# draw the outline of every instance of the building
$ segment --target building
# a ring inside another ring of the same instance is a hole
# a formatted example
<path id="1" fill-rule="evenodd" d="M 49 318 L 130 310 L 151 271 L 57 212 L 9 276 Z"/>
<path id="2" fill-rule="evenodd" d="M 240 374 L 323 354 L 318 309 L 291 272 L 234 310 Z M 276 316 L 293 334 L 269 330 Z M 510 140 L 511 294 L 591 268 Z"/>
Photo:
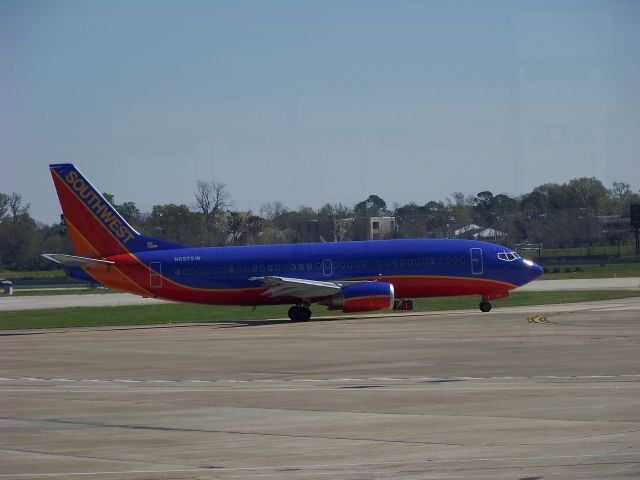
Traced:
<path id="1" fill-rule="evenodd" d="M 354 238 L 357 240 L 376 240 L 393 238 L 396 232 L 396 221 L 395 217 L 362 217 L 355 219 L 354 223 L 355 231 Z"/>

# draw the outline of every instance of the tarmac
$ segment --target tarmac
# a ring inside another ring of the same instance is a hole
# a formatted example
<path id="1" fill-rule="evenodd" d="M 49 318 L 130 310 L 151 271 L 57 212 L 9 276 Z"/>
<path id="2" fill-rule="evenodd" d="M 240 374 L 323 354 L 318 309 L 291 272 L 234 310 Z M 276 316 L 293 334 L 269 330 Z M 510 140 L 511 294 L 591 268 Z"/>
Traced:
<path id="1" fill-rule="evenodd" d="M 473 311 L 317 320 L 301 323 L 275 321 L 0 332 L 0 479 L 229 479 L 233 478 L 441 479 L 624 479 L 640 477 L 640 298 L 629 299 L 559 306 L 501 308 L 485 314 Z"/>

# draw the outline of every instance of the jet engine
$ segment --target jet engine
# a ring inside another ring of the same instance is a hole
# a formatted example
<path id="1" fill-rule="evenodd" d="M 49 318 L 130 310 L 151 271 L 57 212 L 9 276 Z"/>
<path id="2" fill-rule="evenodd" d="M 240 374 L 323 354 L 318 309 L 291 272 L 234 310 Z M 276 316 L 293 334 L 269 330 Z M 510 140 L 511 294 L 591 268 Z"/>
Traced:
<path id="1" fill-rule="evenodd" d="M 352 312 L 362 312 L 392 309 L 394 302 L 394 288 L 391 283 L 383 282 L 364 282 L 362 283 L 344 287 L 341 292 L 320 303 L 327 306 L 333 310 L 342 310 L 347 313 Z"/>

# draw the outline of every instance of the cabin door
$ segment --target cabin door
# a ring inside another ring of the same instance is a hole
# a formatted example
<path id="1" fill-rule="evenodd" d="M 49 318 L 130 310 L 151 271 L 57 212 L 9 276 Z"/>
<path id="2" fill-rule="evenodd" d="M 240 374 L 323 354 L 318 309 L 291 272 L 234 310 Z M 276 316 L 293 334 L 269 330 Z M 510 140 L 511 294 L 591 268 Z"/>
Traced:
<path id="1" fill-rule="evenodd" d="M 471 273 L 474 275 L 483 275 L 483 267 L 482 248 L 470 248 L 471 262 Z"/>
<path id="2" fill-rule="evenodd" d="M 324 259 L 322 263 L 322 268 L 323 276 L 331 276 L 332 274 L 332 260 L 330 259 Z"/>
<path id="3" fill-rule="evenodd" d="M 149 265 L 150 271 L 149 269 L 150 275 L 150 288 L 162 288 L 162 281 L 161 262 L 150 262 Z"/>

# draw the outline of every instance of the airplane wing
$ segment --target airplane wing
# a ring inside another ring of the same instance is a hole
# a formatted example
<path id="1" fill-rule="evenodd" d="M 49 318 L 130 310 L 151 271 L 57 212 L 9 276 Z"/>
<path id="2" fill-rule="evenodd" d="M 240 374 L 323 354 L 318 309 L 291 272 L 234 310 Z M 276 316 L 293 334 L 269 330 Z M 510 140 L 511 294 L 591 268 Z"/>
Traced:
<path id="1" fill-rule="evenodd" d="M 61 254 L 42 254 L 42 256 L 50 260 L 68 267 L 81 267 L 108 268 L 116 263 L 112 261 L 104 260 Z"/>
<path id="2" fill-rule="evenodd" d="M 293 297 L 303 299 L 307 299 L 331 296 L 341 291 L 343 287 L 363 283 L 367 281 L 349 281 L 327 282 L 303 279 L 270 276 L 268 277 L 253 277 L 249 279 L 260 282 L 269 289 L 263 295 L 271 297 Z"/>

